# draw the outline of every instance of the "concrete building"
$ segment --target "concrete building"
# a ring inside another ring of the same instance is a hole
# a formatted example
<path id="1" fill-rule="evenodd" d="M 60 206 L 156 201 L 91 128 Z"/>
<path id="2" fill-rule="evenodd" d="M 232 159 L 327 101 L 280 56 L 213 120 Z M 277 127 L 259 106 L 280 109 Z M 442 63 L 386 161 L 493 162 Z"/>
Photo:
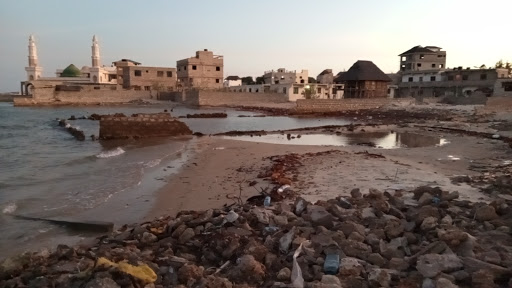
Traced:
<path id="1" fill-rule="evenodd" d="M 391 81 L 391 79 L 371 61 L 358 60 L 357 62 L 353 64 L 351 68 L 340 76 L 339 80 L 344 82 L 345 85 L 344 90 L 344 98 L 384 98 L 388 97 L 388 85 Z"/>
<path id="2" fill-rule="evenodd" d="M 242 84 L 242 80 L 240 77 L 236 76 L 228 76 L 224 81 L 224 87 L 230 87 L 241 86 Z"/>
<path id="3" fill-rule="evenodd" d="M 177 71 L 178 87 L 186 89 L 192 88 L 205 89 L 219 89 L 223 87 L 223 72 L 224 68 L 223 61 L 223 56 L 218 55 L 214 55 L 212 51 L 205 49 L 202 51 L 197 51 L 195 57 L 188 58 L 177 61 Z"/>
<path id="4" fill-rule="evenodd" d="M 228 91 L 235 92 L 262 93 L 281 93 L 286 95 L 288 101 L 293 102 L 299 99 L 305 99 L 308 97 L 316 99 L 339 99 L 343 98 L 343 84 L 335 84 L 307 83 L 309 84 L 301 83 L 286 83 L 284 84 L 264 84 L 244 85 L 231 87 L 227 87 Z"/>
<path id="5" fill-rule="evenodd" d="M 294 83 L 301 84 L 308 84 L 308 70 L 301 70 L 300 72 L 294 71 L 288 71 L 284 68 L 280 68 L 275 71 L 273 70 L 265 71 L 263 77 L 265 84 L 290 84 Z"/>
<path id="6" fill-rule="evenodd" d="M 446 68 L 446 52 L 441 50 L 442 48 L 434 46 L 428 46 L 424 47 L 420 46 L 416 46 L 400 54 L 400 71 L 405 72 L 413 71 L 434 70 L 441 70 Z"/>
<path id="7" fill-rule="evenodd" d="M 324 84 L 330 84 L 334 83 L 334 75 L 332 71 L 332 69 L 325 69 L 318 75 L 316 79 L 317 83 Z"/>
<path id="8" fill-rule="evenodd" d="M 173 91 L 176 89 L 177 77 L 176 68 L 164 67 L 153 67 L 136 65 L 128 65 L 130 66 L 117 67 L 122 69 L 122 86 L 124 89 L 128 89 L 152 91 Z"/>

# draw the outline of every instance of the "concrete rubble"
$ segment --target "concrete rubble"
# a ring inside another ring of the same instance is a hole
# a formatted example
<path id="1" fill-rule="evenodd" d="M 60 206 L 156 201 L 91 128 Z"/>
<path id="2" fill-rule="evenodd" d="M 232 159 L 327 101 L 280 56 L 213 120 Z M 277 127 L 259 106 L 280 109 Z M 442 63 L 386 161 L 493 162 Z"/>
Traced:
<path id="1" fill-rule="evenodd" d="M 204 211 L 182 211 L 175 217 L 168 217 L 132 226 L 124 226 L 112 234 L 98 238 L 96 244 L 73 247 L 61 245 L 51 253 L 46 250 L 7 259 L 0 265 L 0 287 L 319 287 L 510 287 L 512 274 L 512 209 L 509 202 L 503 199 L 487 204 L 459 200 L 457 193 L 429 187 L 419 187 L 413 191 L 383 192 L 372 188 L 367 194 L 354 189 L 349 197 L 342 197 L 311 203 L 291 193 L 281 196 L 279 191 L 272 193 L 272 204 L 266 208 L 260 200 Z M 273 166 L 273 171 L 293 171 L 293 167 L 278 169 Z M 288 156 L 292 164 L 298 159 Z M 276 174 L 275 182 L 281 182 Z"/>

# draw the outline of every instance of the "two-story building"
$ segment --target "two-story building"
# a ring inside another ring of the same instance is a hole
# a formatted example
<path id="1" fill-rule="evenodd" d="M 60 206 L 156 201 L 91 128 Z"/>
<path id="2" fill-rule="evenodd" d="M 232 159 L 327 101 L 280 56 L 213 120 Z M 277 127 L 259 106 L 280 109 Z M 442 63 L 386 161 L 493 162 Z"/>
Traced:
<path id="1" fill-rule="evenodd" d="M 188 58 L 177 61 L 176 67 L 177 69 L 177 74 L 178 86 L 187 89 L 187 88 L 208 89 L 219 89 L 223 87 L 223 73 L 224 67 L 223 60 L 223 56 L 218 55 L 214 55 L 212 51 L 205 49 L 202 51 L 197 51 L 195 57 Z"/>
<path id="2" fill-rule="evenodd" d="M 280 68 L 276 70 L 265 71 L 263 77 L 265 84 L 289 84 L 293 83 L 302 84 L 308 84 L 308 70 L 301 70 L 300 72 L 294 71 L 289 71 L 284 68 Z"/>

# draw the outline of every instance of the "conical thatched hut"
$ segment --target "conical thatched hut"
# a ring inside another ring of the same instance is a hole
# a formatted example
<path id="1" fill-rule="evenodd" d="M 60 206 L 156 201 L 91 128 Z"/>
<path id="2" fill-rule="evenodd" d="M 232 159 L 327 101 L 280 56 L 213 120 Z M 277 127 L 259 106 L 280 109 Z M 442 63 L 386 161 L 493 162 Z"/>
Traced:
<path id="1" fill-rule="evenodd" d="M 391 79 L 371 61 L 358 60 L 351 68 L 340 76 L 338 80 L 345 84 L 344 93 L 344 98 L 383 98 L 387 97 L 387 86 Z"/>

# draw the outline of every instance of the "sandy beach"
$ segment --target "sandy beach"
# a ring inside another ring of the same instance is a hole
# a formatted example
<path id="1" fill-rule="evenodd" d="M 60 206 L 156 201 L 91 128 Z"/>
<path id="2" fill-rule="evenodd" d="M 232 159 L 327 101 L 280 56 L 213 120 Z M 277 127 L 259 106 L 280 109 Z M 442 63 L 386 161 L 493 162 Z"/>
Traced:
<path id="1" fill-rule="evenodd" d="M 303 154 L 334 150 L 334 153 L 318 156 L 302 157 L 302 165 L 298 171 L 298 180 L 291 184 L 293 190 L 309 201 L 328 199 L 338 196 L 348 196 L 352 189 L 357 188 L 367 192 L 370 187 L 382 190 L 410 190 L 417 186 L 428 185 L 438 186 L 447 191 L 458 191 L 463 199 L 475 201 L 488 200 L 477 188 L 462 184 L 453 184 L 449 178 L 458 175 L 476 175 L 480 173 L 470 169 L 473 165 L 497 165 L 511 156 L 507 145 L 500 141 L 431 131 L 415 128 L 399 128 L 392 126 L 381 126 L 377 127 L 361 127 L 368 132 L 397 130 L 447 139 L 448 144 L 438 147 L 384 149 L 356 146 L 316 146 L 271 144 L 225 139 L 221 137 L 198 137 L 193 145 L 193 155 L 178 173 L 166 179 L 168 183 L 156 193 L 155 205 L 144 220 L 150 220 L 156 217 L 167 215 L 173 215 L 182 210 L 203 210 L 213 208 L 219 208 L 234 201 L 228 198 L 238 195 L 241 186 L 243 199 L 256 195 L 261 189 L 272 185 L 267 179 L 261 179 L 256 176 L 271 165 L 270 156 L 294 153 Z M 380 154 L 386 158 L 372 158 L 360 153 L 365 151 Z M 338 128 L 339 132 L 348 133 L 345 128 Z M 258 181 L 253 187 L 249 186 L 250 181 Z M 306 133 L 320 132 L 310 130 Z"/>

